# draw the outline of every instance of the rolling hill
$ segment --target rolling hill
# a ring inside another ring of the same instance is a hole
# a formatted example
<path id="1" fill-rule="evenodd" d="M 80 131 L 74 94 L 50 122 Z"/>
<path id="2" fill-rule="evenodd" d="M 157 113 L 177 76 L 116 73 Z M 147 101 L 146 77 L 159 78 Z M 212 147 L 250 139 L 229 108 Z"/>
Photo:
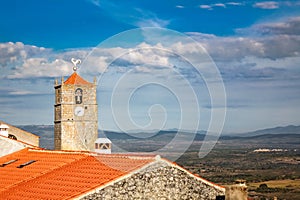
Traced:
<path id="1" fill-rule="evenodd" d="M 251 132 L 242 133 L 231 135 L 224 135 L 219 138 L 220 143 L 227 144 L 241 144 L 239 145 L 248 144 L 254 144 L 258 145 L 267 144 L 271 145 L 280 144 L 285 145 L 293 144 L 295 145 L 300 144 L 300 126 L 291 125 L 284 127 L 278 127 L 259 130 Z M 99 136 L 101 137 L 106 136 L 114 142 L 127 141 L 131 143 L 137 142 L 148 143 L 158 143 L 165 144 L 169 142 L 178 134 L 176 128 L 171 130 L 162 130 L 155 134 L 151 133 L 133 133 L 127 134 L 118 132 L 108 131 L 99 131 Z M 21 125 L 17 127 L 40 136 L 40 146 L 49 149 L 53 149 L 54 144 L 53 140 L 54 132 L 54 125 Z M 195 136 L 194 141 L 199 142 L 203 141 L 206 133 L 205 131 L 199 131 Z M 181 132 L 180 137 L 184 138 L 189 136 L 190 133 L 186 132 Z M 148 137 L 149 134 L 152 136 Z"/>

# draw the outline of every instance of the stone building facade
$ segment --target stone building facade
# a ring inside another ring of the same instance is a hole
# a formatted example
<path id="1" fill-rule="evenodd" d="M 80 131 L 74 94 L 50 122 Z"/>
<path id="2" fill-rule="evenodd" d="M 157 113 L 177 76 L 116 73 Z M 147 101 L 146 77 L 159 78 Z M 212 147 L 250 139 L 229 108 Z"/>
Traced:
<path id="1" fill-rule="evenodd" d="M 160 200 L 183 199 L 212 200 L 225 199 L 225 188 L 212 183 L 206 180 L 196 176 L 175 164 L 163 159 L 157 159 L 157 161 L 153 162 L 149 165 L 126 177 L 112 182 L 94 190 L 77 198 L 82 200 L 99 199 L 150 199 Z"/>
<path id="2" fill-rule="evenodd" d="M 64 82 L 63 78 L 60 85 L 56 79 L 55 83 L 55 97 L 54 114 L 55 112 L 54 121 L 54 142 L 56 150 L 94 150 L 94 143 L 98 135 L 98 111 L 96 97 L 96 82 L 92 83 L 86 81 L 75 72 Z"/>
<path id="3" fill-rule="evenodd" d="M 10 139 L 10 138 L 3 136 L 0 135 L 0 157 L 5 156 L 10 154 L 21 150 L 28 147 L 37 147 L 32 145 L 25 143 L 19 140 Z"/>
<path id="4" fill-rule="evenodd" d="M 19 141 L 21 141 L 30 145 L 37 146 L 39 146 L 39 136 L 36 135 L 29 132 L 28 132 L 16 127 L 2 121 L 0 121 L 0 124 L 4 124 L 8 126 L 8 134 L 14 136 L 13 138 Z"/>

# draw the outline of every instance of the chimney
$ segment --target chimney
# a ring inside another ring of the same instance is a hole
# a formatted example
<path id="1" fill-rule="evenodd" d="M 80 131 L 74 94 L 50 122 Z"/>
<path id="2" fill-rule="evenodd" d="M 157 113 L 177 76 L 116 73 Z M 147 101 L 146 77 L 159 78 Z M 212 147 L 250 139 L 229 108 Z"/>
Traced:
<path id="1" fill-rule="evenodd" d="M 95 152 L 100 153 L 107 154 L 111 154 L 111 150 L 112 142 L 107 138 L 98 138 L 95 142 Z"/>
<path id="2" fill-rule="evenodd" d="M 244 180 L 236 180 L 234 185 L 231 185 L 226 187 L 225 198 L 227 200 L 247 200 L 248 196 L 247 191 L 246 181 Z"/>
<path id="3" fill-rule="evenodd" d="M 9 136 L 8 132 L 9 126 L 8 126 L 5 124 L 0 124 L 0 135 L 7 137 Z"/>

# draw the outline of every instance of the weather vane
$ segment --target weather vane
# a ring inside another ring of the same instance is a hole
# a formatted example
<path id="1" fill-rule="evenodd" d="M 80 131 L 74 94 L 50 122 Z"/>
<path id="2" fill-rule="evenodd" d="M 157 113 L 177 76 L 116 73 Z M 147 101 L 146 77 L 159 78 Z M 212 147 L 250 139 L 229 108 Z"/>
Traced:
<path id="1" fill-rule="evenodd" d="M 73 67 L 73 71 L 77 71 L 79 67 L 78 66 L 80 63 L 81 65 L 81 60 L 79 59 L 71 58 L 71 62 L 72 62 L 74 66 Z"/>

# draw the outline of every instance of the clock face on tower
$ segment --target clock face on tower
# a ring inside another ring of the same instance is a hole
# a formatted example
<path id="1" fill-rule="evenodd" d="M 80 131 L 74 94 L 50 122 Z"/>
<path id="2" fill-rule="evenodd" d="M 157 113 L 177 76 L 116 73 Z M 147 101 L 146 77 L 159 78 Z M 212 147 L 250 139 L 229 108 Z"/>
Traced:
<path id="1" fill-rule="evenodd" d="M 84 108 L 80 106 L 79 106 L 75 108 L 74 113 L 76 116 L 83 116 L 84 114 Z"/>

